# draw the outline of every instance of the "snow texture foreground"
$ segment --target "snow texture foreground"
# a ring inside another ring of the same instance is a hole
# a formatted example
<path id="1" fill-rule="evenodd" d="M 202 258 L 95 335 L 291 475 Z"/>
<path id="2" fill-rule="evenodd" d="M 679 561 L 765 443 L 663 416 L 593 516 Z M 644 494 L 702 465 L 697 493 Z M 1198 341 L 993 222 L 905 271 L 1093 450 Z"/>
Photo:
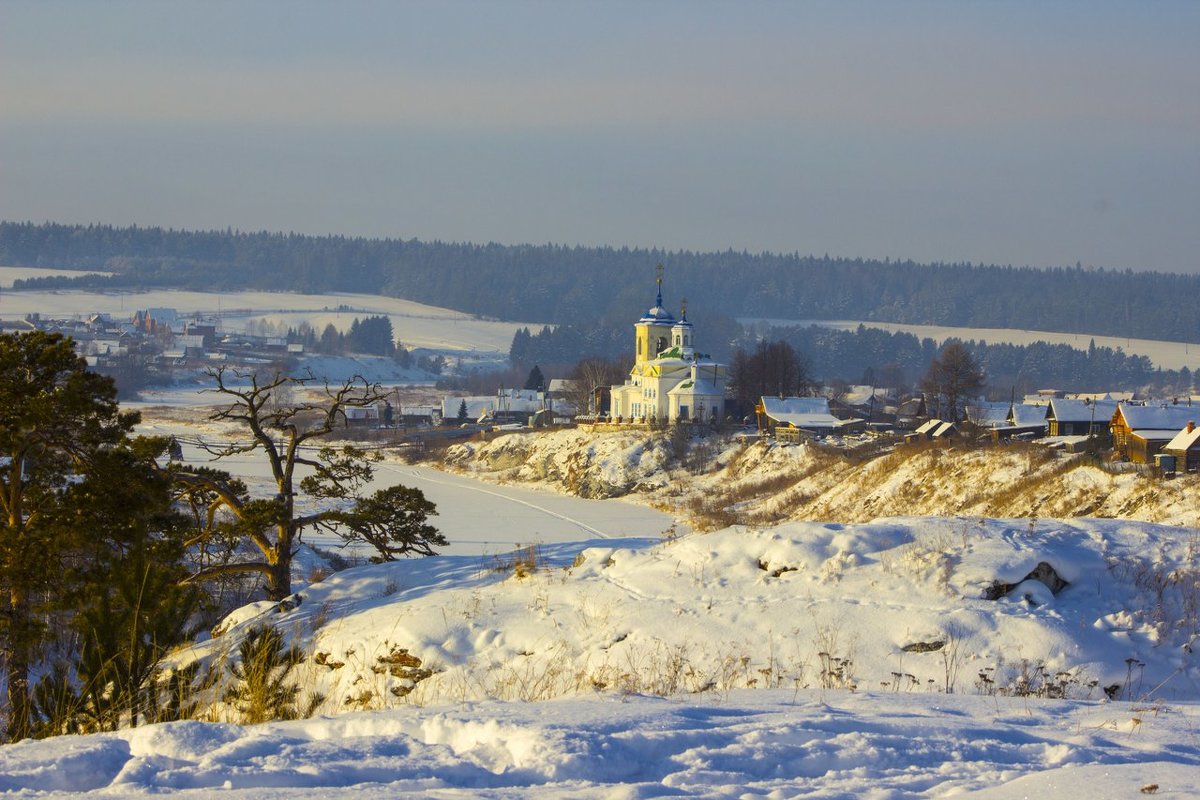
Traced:
<path id="1" fill-rule="evenodd" d="M 627 798 L 674 796 L 743 797 L 892 798 L 956 795 L 995 800 L 1030 797 L 1130 798 L 1154 784 L 1156 796 L 1189 797 L 1200 782 L 1200 746 L 1195 703 L 1143 706 L 1126 703 L 1047 701 L 1012 698 L 773 690 L 678 700 L 605 696 L 528 704 L 490 702 L 447 707 L 370 712 L 258 726 L 181 722 L 86 737 L 63 737 L 0 748 L 0 789 L 18 797 L 52 797 L 78 793 L 108 797 L 156 794 L 245 798 L 389 797 L 584 797 Z"/>

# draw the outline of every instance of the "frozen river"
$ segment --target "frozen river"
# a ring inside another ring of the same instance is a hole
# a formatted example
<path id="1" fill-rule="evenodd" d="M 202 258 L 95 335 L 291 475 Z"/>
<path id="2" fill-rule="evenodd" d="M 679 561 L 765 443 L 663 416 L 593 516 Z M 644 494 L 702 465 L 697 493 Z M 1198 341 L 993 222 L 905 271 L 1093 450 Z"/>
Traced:
<path id="1" fill-rule="evenodd" d="M 442 552 L 457 555 L 486 555 L 506 552 L 518 546 L 607 538 L 658 537 L 673 524 L 672 516 L 646 506 L 622 500 L 590 500 L 540 489 L 490 483 L 424 466 L 389 460 L 375 465 L 375 479 L 368 492 L 400 483 L 420 489 L 437 508 L 437 516 L 430 520 L 451 542 Z M 261 497 L 273 493 L 268 465 L 261 453 L 239 454 L 214 461 L 212 456 L 197 445 L 196 430 L 150 417 L 138 428 L 141 433 L 179 436 L 186 463 L 223 469 L 245 480 L 253 493 Z M 321 534 L 304 540 L 322 547 L 337 547 L 341 540 Z M 367 556 L 368 551 L 354 551 Z"/>

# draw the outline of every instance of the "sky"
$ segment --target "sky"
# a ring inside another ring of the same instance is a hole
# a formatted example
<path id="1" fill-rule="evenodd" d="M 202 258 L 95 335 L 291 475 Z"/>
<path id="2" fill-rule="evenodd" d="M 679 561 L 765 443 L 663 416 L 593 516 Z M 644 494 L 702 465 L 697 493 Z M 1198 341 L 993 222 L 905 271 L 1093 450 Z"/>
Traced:
<path id="1" fill-rule="evenodd" d="M 1051 2 L 601 2 L 88 2 L 0 0 L 0 219 L 287 231 L 479 242 L 649 246 L 695 250 L 739 249 L 853 257 L 1200 272 L 1200 47 L 1200 2 Z"/>

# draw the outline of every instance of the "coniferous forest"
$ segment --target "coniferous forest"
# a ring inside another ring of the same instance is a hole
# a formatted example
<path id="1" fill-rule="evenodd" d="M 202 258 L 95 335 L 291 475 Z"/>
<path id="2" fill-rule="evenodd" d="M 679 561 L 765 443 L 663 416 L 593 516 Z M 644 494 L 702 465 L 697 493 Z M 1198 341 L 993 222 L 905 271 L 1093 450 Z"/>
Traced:
<path id="1" fill-rule="evenodd" d="M 105 279 L 39 279 L 43 286 L 90 285 L 234 289 L 247 288 L 358 292 L 391 295 L 497 318 L 555 323 L 626 324 L 630 311 L 653 299 L 654 265 L 664 263 L 669 303 L 687 296 L 690 308 L 714 310 L 728 316 L 799 320 L 854 319 L 955 326 L 1024 328 L 1179 341 L 1200 341 L 1200 320 L 1181 299 L 1200 294 L 1200 276 L 1069 267 L 1044 268 L 858 259 L 793 254 L 671 251 L 652 249 L 456 243 L 236 231 L 184 231 L 157 228 L 0 223 L 0 265 L 95 269 L 117 273 Z"/>
<path id="2" fill-rule="evenodd" d="M 1200 294 L 1200 276 L 1081 267 L 1043 268 L 840 258 L 797 254 L 674 251 L 628 248 L 482 244 L 274 233 L 0 222 L 0 265 L 105 270 L 110 276 L 48 277 L 20 281 L 17 288 L 115 288 L 258 289 L 384 294 L 500 319 L 537 321 L 555 326 L 519 332 L 512 343 L 511 358 L 517 365 L 568 365 L 586 356 L 615 357 L 625 353 L 631 316 L 653 300 L 655 264 L 666 266 L 665 300 L 673 307 L 686 297 L 691 320 L 703 320 L 700 346 L 722 360 L 751 339 L 735 319 L 818 320 L 843 319 L 974 327 L 1018 328 L 1178 341 L 1200 341 L 1200 319 L 1179 299 Z M 1077 349 L 1040 343 L 1028 346 L 967 343 L 997 386 L 1067 385 L 1082 390 L 1157 383 L 1188 388 L 1191 375 L 1158 373 L 1147 359 L 1104 348 Z M 823 379 L 864 380 L 885 369 L 893 376 L 912 381 L 925 369 L 940 343 L 872 329 L 846 331 L 781 323 L 757 334 L 788 341 L 808 361 L 812 375 Z"/>

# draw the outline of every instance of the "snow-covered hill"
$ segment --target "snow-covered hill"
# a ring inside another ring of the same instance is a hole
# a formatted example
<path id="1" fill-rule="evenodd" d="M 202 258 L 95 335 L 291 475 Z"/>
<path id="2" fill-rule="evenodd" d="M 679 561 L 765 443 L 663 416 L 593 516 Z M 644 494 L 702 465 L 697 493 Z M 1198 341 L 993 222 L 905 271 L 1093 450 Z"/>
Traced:
<path id="1" fill-rule="evenodd" d="M 735 528 L 671 539 L 604 540 L 547 545 L 489 558 L 445 556 L 346 570 L 305 588 L 281 606 L 267 602 L 245 607 L 223 622 L 216 637 L 178 656 L 214 662 L 229 658 L 249 629 L 266 622 L 308 653 L 300 685 L 325 698 L 319 710 L 330 713 L 416 703 L 495 699 L 531 701 L 603 691 L 672 695 L 760 687 L 856 688 L 892 692 L 994 693 L 1127 698 L 1200 699 L 1200 663 L 1191 652 L 1200 627 L 1200 571 L 1193 565 L 1199 541 L 1192 530 L 1121 521 L 1006 521 L 975 518 L 896 518 L 858 525 L 791 523 L 768 529 Z M 1048 580 L 1029 577 L 1046 563 L 1066 586 Z M 215 707 L 219 719 L 237 713 Z"/>
<path id="2" fill-rule="evenodd" d="M 1092 797 L 1189 796 L 1200 781 L 1200 667 L 1195 650 L 1200 629 L 1200 548 L 1189 481 L 1157 482 L 1070 463 L 1023 448 L 959 452 L 920 447 L 860 463 L 818 448 L 696 443 L 627 433 L 592 437 L 575 432 L 511 436 L 451 449 L 457 468 L 498 480 L 538 485 L 547 493 L 637 497 L 681 514 L 680 524 L 661 535 L 620 538 L 628 504 L 615 500 L 611 523 L 589 522 L 601 537 L 579 542 L 579 523 L 560 512 L 524 540 L 543 543 L 497 555 L 449 555 L 349 569 L 326 576 L 302 567 L 288 601 L 256 603 L 234 611 L 205 640 L 171 654 L 169 668 L 199 663 L 215 682 L 197 693 L 198 720 L 0 747 L 0 789 L 19 797 L 181 795 L 263 799 L 372 796 L 471 797 L 924 797 L 954 794 L 999 800 L 1072 791 Z M 246 726 L 234 695 L 239 644 L 265 624 L 304 654 L 292 673 L 298 710 L 311 706 L 317 717 Z M 509 486 L 454 495 L 480 511 L 445 530 L 452 540 L 508 524 L 498 509 Z M 1086 508 L 1173 524 L 1124 519 L 1055 519 Z M 981 514 L 990 507 L 1028 508 L 1006 520 Z M 690 533 L 683 515 L 716 528 L 710 533 Z M 384 472 L 403 481 L 404 465 L 390 460 Z M 803 521 L 810 512 L 839 521 Z"/>
<path id="3" fill-rule="evenodd" d="M 446 556 L 345 570 L 304 588 L 283 604 L 258 603 L 231 614 L 210 640 L 173 656 L 178 665 L 197 658 L 214 667 L 219 683 L 204 695 L 204 721 L 178 722 L 85 737 L 67 737 L 0 748 L 0 788 L 26 797 L 48 792 L 125 796 L 162 792 L 254 798 L 349 796 L 506 797 L 785 796 L 906 798 L 964 792 L 982 798 L 1058 796 L 1064 786 L 1093 797 L 1128 797 L 1153 784 L 1163 796 L 1187 797 L 1200 779 L 1200 742 L 1196 738 L 1200 674 L 1192 648 L 1197 632 L 1196 540 L 1186 530 L 1143 523 L 900 518 L 859 525 L 804 523 L 657 539 L 602 540 L 545 546 L 499 558 Z M 228 670 L 240 640 L 262 623 L 272 626 L 306 654 L 296 673 L 301 705 L 322 694 L 317 718 L 244 727 L 234 706 L 217 702 L 237 683 Z"/>
<path id="4" fill-rule="evenodd" d="M 731 439 L 674 440 L 665 434 L 621 431 L 596 434 L 581 429 L 542 433 L 511 434 L 488 441 L 456 445 L 446 453 L 449 466 L 489 480 L 535 483 L 587 497 L 634 496 L 712 529 L 732 523 L 771 524 L 791 518 L 856 523 L 893 515 L 1020 517 L 1094 517 L 1130 519 L 1191 526 L 1200 525 L 1200 476 L 1185 475 L 1170 481 L 1154 480 L 1118 465 L 1107 467 L 1081 456 L 1062 455 L 1033 444 L 978 448 L 933 445 L 901 446 L 882 456 L 866 460 L 812 444 L 788 445 Z"/>

